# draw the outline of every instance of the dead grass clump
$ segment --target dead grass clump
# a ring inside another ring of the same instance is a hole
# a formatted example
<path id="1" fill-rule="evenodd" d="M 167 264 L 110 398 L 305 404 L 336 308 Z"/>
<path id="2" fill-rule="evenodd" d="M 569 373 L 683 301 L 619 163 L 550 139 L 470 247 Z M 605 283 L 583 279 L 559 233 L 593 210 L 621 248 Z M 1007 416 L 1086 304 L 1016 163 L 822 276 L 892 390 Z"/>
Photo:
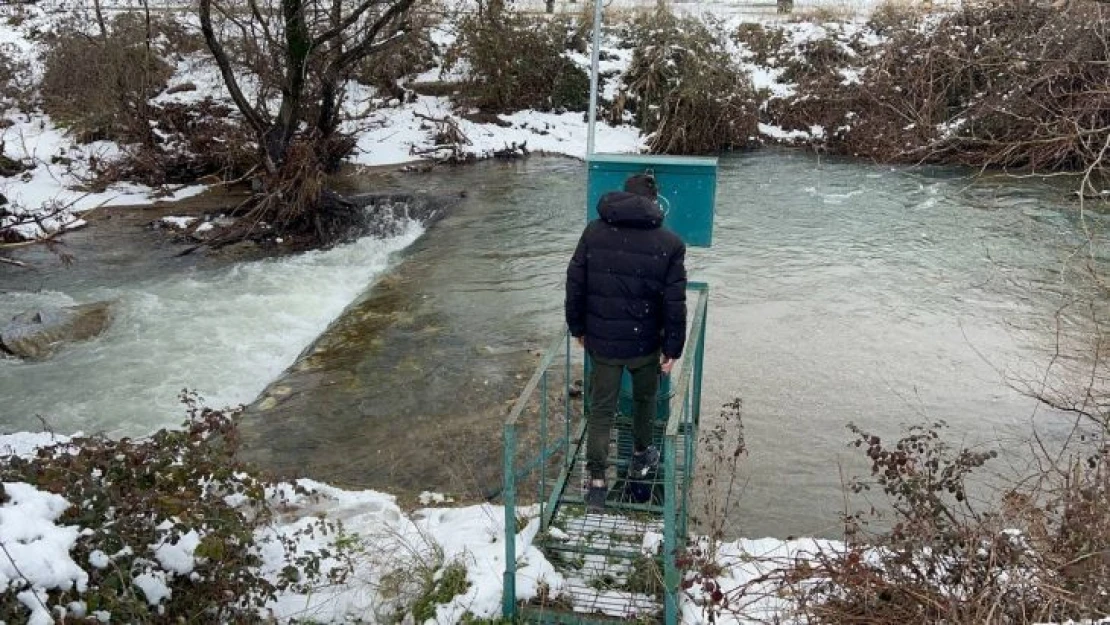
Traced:
<path id="1" fill-rule="evenodd" d="M 149 31 L 151 44 L 163 58 L 185 55 L 206 50 L 203 38 L 195 28 L 190 28 L 184 21 L 162 14 L 152 13 L 147 22 L 147 15 L 139 9 L 120 13 L 113 18 L 110 24 L 110 32 L 111 36 L 134 42 L 145 42 Z"/>
<path id="2" fill-rule="evenodd" d="M 872 12 L 866 25 L 879 36 L 886 36 L 896 32 L 908 30 L 914 28 L 918 25 L 923 14 L 920 8 L 905 0 L 883 0 Z"/>
<path id="3" fill-rule="evenodd" d="M 849 4 L 842 5 L 827 5 L 807 7 L 795 10 L 785 11 L 780 10 L 780 12 L 790 12 L 789 21 L 797 23 L 805 22 L 819 24 L 847 22 L 857 15 L 857 9 Z M 790 6 L 794 5 L 792 0 L 788 0 Z"/>
<path id="4" fill-rule="evenodd" d="M 52 38 L 45 56 L 45 72 L 40 88 L 44 110 L 53 118 L 68 126 L 78 134 L 94 138 L 113 139 L 129 142 L 142 139 L 150 131 L 145 127 L 147 118 L 147 100 L 161 91 L 172 74 L 172 69 L 153 48 L 147 48 L 145 34 L 139 34 L 122 19 L 114 22 L 112 31 L 107 38 L 91 37 L 75 28 L 67 28 Z"/>
<path id="5" fill-rule="evenodd" d="M 444 64 L 448 69 L 465 60 L 469 65 L 469 75 L 457 97 L 460 104 L 478 108 L 486 113 L 510 112 L 531 108 L 546 111 L 583 111 L 588 107 L 589 78 L 585 71 L 565 55 L 569 29 L 563 23 L 507 12 L 482 17 L 472 16 L 462 20 L 458 42 L 447 54 Z"/>
<path id="6" fill-rule="evenodd" d="M 797 50 L 785 64 L 782 79 L 801 85 L 806 81 L 825 75 L 832 75 L 837 73 L 838 69 L 852 65 L 855 53 L 836 37 L 828 37 L 806 41 L 801 44 Z"/>
<path id="7" fill-rule="evenodd" d="M 687 18 L 679 18 L 667 11 L 659 11 L 640 17 L 633 24 L 632 35 L 635 47 L 631 64 L 623 79 L 628 93 L 624 105 L 632 112 L 639 127 L 649 135 L 648 147 L 653 153 L 686 154 L 707 153 L 729 148 L 746 146 L 754 137 L 757 125 L 757 100 L 749 79 L 730 57 L 715 34 L 699 21 Z"/>
<path id="8" fill-rule="evenodd" d="M 30 68 L 28 63 L 17 58 L 15 50 L 11 43 L 0 44 L 0 109 L 16 107 L 26 110 L 30 108 L 30 97 L 33 92 L 33 87 L 30 83 Z"/>
<path id="9" fill-rule="evenodd" d="M 742 23 L 733 35 L 733 40 L 742 45 L 753 54 L 752 60 L 763 67 L 771 64 L 771 60 L 777 58 L 781 52 L 785 43 L 785 35 L 782 28 L 755 23 Z"/>

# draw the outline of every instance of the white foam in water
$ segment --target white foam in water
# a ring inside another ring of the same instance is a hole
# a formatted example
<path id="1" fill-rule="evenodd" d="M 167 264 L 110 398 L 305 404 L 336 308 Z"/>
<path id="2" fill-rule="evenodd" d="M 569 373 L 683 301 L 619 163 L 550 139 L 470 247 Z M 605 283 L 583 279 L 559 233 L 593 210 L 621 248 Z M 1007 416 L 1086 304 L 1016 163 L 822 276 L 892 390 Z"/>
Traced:
<path id="1" fill-rule="evenodd" d="M 185 388 L 198 391 L 212 408 L 250 402 L 308 346 L 360 293 L 389 267 L 391 256 L 417 240 L 424 228 L 413 221 L 397 236 L 385 239 L 366 238 L 325 251 L 310 252 L 293 257 L 244 263 L 216 271 L 197 271 L 133 284 L 121 289 L 95 289 L 82 294 L 38 293 L 6 293 L 0 312 L 7 314 L 39 306 L 53 306 L 105 299 L 118 300 L 115 322 L 107 333 L 94 341 L 69 347 L 51 360 L 39 363 L 0 361 L 0 431 L 40 430 L 39 414 L 57 432 L 103 432 L 114 435 L 143 435 L 162 427 L 179 425 L 185 416 L 176 396 Z"/>

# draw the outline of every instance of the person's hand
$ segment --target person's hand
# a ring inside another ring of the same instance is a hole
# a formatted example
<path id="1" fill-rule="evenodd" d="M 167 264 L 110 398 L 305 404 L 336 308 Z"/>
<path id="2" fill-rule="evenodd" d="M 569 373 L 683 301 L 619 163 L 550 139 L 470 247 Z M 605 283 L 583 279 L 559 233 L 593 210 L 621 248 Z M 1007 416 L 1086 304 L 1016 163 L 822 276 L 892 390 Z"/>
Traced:
<path id="1" fill-rule="evenodd" d="M 660 358 L 661 371 L 664 376 L 669 376 L 672 370 L 676 360 L 665 355 Z"/>
<path id="2" fill-rule="evenodd" d="M 579 346 L 583 348 L 585 347 L 584 342 L 584 336 L 577 336 L 579 337 L 574 337 L 576 342 Z"/>

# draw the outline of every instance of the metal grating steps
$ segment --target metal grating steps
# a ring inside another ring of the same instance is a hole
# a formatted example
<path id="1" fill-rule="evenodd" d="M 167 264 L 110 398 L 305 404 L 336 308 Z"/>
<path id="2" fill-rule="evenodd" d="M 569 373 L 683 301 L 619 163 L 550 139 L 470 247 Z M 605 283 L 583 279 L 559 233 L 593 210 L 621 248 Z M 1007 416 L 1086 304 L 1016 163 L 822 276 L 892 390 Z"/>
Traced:
<path id="1" fill-rule="evenodd" d="M 556 596 L 563 610 L 577 614 L 610 617 L 625 620 L 631 619 L 658 620 L 662 611 L 662 571 L 658 553 L 662 538 L 663 526 L 661 520 L 653 515 L 644 515 L 642 520 L 619 514 L 587 514 L 580 504 L 561 507 L 541 545 L 552 563 L 564 576 L 565 584 Z"/>
<path id="2" fill-rule="evenodd" d="M 610 447 L 609 495 L 605 514 L 587 513 L 583 498 L 587 476 L 583 446 L 572 459 L 571 478 L 558 500 L 547 531 L 540 537 L 539 546 L 564 579 L 564 585 L 554 596 L 546 598 L 543 605 L 526 608 L 525 613 L 541 621 L 573 622 L 577 615 L 595 620 L 613 619 L 657 622 L 661 620 L 663 608 L 663 577 L 660 550 L 663 539 L 663 487 L 661 470 L 641 481 L 651 495 L 650 501 L 635 503 L 624 477 L 632 450 L 631 419 L 618 413 L 614 426 Z M 664 423 L 656 427 L 656 440 L 661 441 Z"/>

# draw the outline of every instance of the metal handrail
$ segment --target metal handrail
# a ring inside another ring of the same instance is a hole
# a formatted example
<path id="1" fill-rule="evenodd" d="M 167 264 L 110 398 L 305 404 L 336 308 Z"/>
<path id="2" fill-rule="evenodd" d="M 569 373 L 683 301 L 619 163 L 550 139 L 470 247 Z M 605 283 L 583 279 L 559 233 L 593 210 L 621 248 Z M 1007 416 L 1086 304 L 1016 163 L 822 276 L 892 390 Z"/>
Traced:
<path id="1" fill-rule="evenodd" d="M 664 568 L 664 622 L 669 625 L 677 622 L 680 573 L 677 564 L 680 537 L 686 537 L 686 520 L 688 516 L 688 493 L 692 479 L 693 467 L 694 426 L 698 423 L 700 415 L 700 392 L 708 298 L 708 286 L 703 283 L 690 283 L 687 288 L 698 293 L 689 335 L 693 340 L 682 363 L 675 390 L 669 404 L 669 417 L 663 441 L 663 465 L 665 474 L 663 510 L 664 522 L 663 560 Z M 680 430 L 684 432 L 683 488 L 677 488 L 677 447 Z M 683 513 L 679 516 L 679 489 L 682 497 L 681 508 Z"/>
<path id="2" fill-rule="evenodd" d="M 555 504 L 555 490 L 551 502 L 546 502 L 546 467 L 552 456 L 561 450 L 565 458 L 570 459 L 569 449 L 571 440 L 570 423 L 569 381 L 571 366 L 570 333 L 565 327 L 551 342 L 532 375 L 514 404 L 503 426 L 503 476 L 502 497 L 504 502 L 505 542 L 505 552 L 506 564 L 503 576 L 503 610 L 505 614 L 513 613 L 515 607 L 516 587 L 516 511 L 516 482 L 538 468 L 540 472 L 539 493 L 540 517 L 545 525 L 549 518 L 545 511 Z M 538 389 L 541 394 L 540 407 L 540 451 L 537 460 L 518 473 L 515 467 L 517 435 L 517 426 L 533 395 Z M 564 435 L 556 444 L 549 447 L 547 442 L 548 426 L 548 379 L 549 371 L 560 351 L 564 353 L 564 369 L 566 378 L 564 382 Z"/>

